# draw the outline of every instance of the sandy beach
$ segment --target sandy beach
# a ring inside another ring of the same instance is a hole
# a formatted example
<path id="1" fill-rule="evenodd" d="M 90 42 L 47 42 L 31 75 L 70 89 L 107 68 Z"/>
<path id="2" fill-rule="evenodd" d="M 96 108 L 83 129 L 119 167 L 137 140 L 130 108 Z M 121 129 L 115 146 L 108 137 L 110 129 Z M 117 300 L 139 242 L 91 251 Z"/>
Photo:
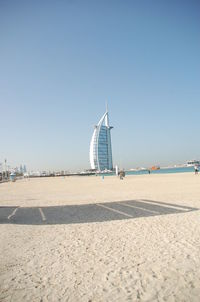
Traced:
<path id="1" fill-rule="evenodd" d="M 118 301 L 200 301 L 200 176 L 190 173 L 182 174 L 172 174 L 128 176 L 122 181 L 113 176 L 105 177 L 103 181 L 100 177 L 68 177 L 24 179 L 13 183 L 6 183 L 0 184 L 0 210 L 1 214 L 0 251 L 0 301 L 53 301 L 81 301 L 85 302 Z"/>

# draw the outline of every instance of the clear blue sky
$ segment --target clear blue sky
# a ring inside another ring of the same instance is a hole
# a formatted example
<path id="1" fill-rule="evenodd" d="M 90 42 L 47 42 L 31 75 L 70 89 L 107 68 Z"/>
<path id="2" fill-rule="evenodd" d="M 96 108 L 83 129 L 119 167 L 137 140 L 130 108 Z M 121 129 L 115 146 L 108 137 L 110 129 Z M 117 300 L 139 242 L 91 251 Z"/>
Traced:
<path id="1" fill-rule="evenodd" d="M 112 131 L 113 157 L 114 163 L 126 168 L 157 164 L 164 165 L 183 162 L 189 159 L 200 158 L 200 1 L 169 0 L 107 1 L 56 0 L 52 1 L 18 1 L 0 0 L 0 140 L 0 163 L 6 158 L 11 166 L 26 164 L 29 169 L 78 169 L 89 168 L 89 146 L 93 128 L 105 110 L 105 103 L 108 99 L 110 122 L 114 127 Z"/>

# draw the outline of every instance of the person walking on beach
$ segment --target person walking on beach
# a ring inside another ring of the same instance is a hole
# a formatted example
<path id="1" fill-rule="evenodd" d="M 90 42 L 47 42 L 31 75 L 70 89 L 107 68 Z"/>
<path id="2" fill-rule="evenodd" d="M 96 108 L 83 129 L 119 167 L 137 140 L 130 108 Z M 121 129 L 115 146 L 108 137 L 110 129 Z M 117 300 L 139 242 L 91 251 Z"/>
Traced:
<path id="1" fill-rule="evenodd" d="M 125 176 L 125 172 L 122 170 L 119 172 L 120 180 L 124 180 L 123 179 Z"/>
<path id="2" fill-rule="evenodd" d="M 195 171 L 195 175 L 198 175 L 199 170 L 197 165 L 196 167 L 195 165 L 194 169 Z"/>

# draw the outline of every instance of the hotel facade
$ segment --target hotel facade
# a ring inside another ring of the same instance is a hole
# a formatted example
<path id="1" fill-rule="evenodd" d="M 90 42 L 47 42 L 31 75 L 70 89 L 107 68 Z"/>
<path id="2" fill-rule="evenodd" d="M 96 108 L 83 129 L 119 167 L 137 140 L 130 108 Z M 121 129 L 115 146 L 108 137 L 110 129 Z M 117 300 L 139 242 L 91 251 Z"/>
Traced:
<path id="1" fill-rule="evenodd" d="M 91 169 L 94 169 L 100 171 L 108 170 L 112 170 L 113 168 L 112 154 L 111 137 L 111 133 L 110 133 L 112 128 L 114 128 L 109 125 L 109 119 L 108 112 L 106 109 L 106 111 L 98 123 L 95 127 L 92 137 L 90 145 L 90 161 Z"/>

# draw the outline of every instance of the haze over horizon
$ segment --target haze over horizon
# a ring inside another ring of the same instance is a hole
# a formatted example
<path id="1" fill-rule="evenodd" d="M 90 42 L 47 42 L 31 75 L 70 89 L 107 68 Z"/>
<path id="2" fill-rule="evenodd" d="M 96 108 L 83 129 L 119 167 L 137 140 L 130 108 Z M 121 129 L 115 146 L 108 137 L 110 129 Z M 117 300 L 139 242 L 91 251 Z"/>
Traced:
<path id="1" fill-rule="evenodd" d="M 89 147 L 93 129 L 105 111 L 105 104 L 107 99 L 110 118 L 110 125 L 114 127 L 112 133 L 113 162 L 124 168 L 149 167 L 155 164 L 164 165 L 183 163 L 191 159 L 200 159 L 199 121 L 200 113 L 200 1 L 121 1 L 25 1 L 1 0 L 0 5 L 0 68 L 1 137 L 0 163 L 6 158 L 11 167 L 25 163 L 29 170 L 80 170 L 90 168 L 89 159 Z"/>

